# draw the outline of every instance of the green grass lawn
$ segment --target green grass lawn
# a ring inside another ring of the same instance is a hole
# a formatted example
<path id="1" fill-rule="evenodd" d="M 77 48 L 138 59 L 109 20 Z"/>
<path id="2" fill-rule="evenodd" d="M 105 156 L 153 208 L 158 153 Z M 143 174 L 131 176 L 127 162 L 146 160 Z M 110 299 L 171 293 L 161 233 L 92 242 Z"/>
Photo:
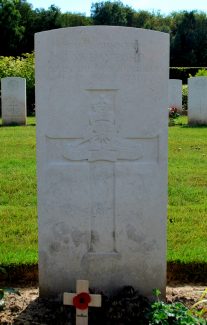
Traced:
<path id="1" fill-rule="evenodd" d="M 36 181 L 36 168 L 35 145 L 35 118 L 28 118 L 28 126 L 20 127 L 0 127 L 0 145 L 1 149 L 0 160 L 0 231 L 1 235 L 0 246 L 0 263 L 3 265 L 24 263 L 25 264 L 37 262 L 37 216 Z"/>
<path id="2" fill-rule="evenodd" d="M 206 243 L 207 233 L 207 128 L 201 127 L 188 127 L 184 125 L 177 125 L 169 128 L 169 196 L 168 219 L 168 261 L 178 261 L 187 263 L 194 262 L 207 262 L 207 247 Z M 35 118 L 28 118 L 28 126 L 24 127 L 0 127 L 0 143 L 1 147 L 0 164 L 0 231 L 1 235 L 0 248 L 0 265 L 23 264 L 28 264 L 37 263 L 38 258 L 37 253 L 37 230 L 36 169 L 35 146 Z M 186 123 L 186 118 L 180 118 L 177 123 Z"/>
<path id="3" fill-rule="evenodd" d="M 206 243 L 207 235 L 207 127 L 189 127 L 183 126 L 169 127 L 169 172 L 168 227 L 168 261 L 179 261 L 187 263 L 196 262 L 207 262 L 207 247 Z"/>

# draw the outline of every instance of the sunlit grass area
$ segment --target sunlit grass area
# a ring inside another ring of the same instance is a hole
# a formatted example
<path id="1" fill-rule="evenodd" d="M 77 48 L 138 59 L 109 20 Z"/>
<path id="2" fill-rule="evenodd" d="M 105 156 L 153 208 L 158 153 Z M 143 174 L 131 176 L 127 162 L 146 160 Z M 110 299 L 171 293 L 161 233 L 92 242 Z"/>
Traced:
<path id="1" fill-rule="evenodd" d="M 178 261 L 185 263 L 207 262 L 207 247 L 206 243 L 207 233 L 207 127 L 188 127 L 186 117 L 182 117 L 175 121 L 177 125 L 169 127 L 169 194 L 168 217 L 168 261 Z M 28 125 L 20 127 L 0 127 L 0 144 L 1 148 L 0 163 L 0 231 L 1 235 L 0 248 L 0 265 L 23 264 L 32 264 L 37 263 L 38 259 L 37 248 L 37 225 L 36 172 L 35 139 L 35 118 L 28 118 Z"/>
<path id="2" fill-rule="evenodd" d="M 168 191 L 169 195 L 168 218 L 168 261 L 195 262 L 207 262 L 207 247 L 206 243 L 207 233 L 207 127 L 189 127 L 184 124 L 169 128 L 169 186 Z M 187 118 L 182 118 L 175 123 L 185 123 Z"/>
<path id="3" fill-rule="evenodd" d="M 28 118 L 27 126 L 0 127 L 0 145 L 1 149 L 0 162 L 0 231 L 1 235 L 0 248 L 0 263 L 4 265 L 13 264 L 25 264 L 37 262 L 37 216 L 36 181 L 36 168 L 35 145 L 35 118 Z"/>

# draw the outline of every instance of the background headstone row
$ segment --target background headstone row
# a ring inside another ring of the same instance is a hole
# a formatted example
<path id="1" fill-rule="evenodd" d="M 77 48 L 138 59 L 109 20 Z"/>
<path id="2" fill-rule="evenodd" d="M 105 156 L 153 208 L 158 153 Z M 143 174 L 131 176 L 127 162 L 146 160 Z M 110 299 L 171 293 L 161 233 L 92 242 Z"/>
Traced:
<path id="1" fill-rule="evenodd" d="M 188 79 L 188 121 L 190 125 L 207 125 L 207 77 L 192 77 Z M 177 79 L 169 79 L 168 96 L 168 107 L 172 109 L 172 107 L 176 109 L 178 113 L 182 114 L 183 110 L 182 99 L 182 81 Z"/>
<path id="2" fill-rule="evenodd" d="M 18 77 L 8 77 L 1 79 L 1 89 L 2 125 L 26 125 L 26 79 Z M 194 125 L 207 125 L 207 77 L 194 77 L 188 79 L 188 116 L 189 124 Z M 182 80 L 176 79 L 170 79 L 168 87 L 168 107 L 176 109 L 178 113 L 182 114 L 183 110 L 182 99 Z"/>

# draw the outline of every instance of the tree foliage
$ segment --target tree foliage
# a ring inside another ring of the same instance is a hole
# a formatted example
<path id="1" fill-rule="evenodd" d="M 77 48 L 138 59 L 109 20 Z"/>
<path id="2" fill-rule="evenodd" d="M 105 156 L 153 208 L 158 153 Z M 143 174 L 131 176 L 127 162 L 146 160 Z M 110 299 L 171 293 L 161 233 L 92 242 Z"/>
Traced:
<path id="1" fill-rule="evenodd" d="M 52 5 L 46 10 L 41 8 L 37 9 L 33 9 L 31 4 L 26 1 L 28 0 L 0 0 L 0 45 L 1 43 L 0 51 L 0 55 L 5 56 L 15 56 L 34 51 L 34 34 L 38 32 L 43 31 L 64 27 L 73 26 L 87 25 L 91 24 L 91 19 L 82 15 L 84 14 L 61 13 L 60 9 L 54 5 Z"/>
<path id="2" fill-rule="evenodd" d="M 129 22 L 131 17 L 133 16 L 134 12 L 130 7 L 126 6 L 124 6 L 121 2 L 117 1 L 114 2 L 108 1 L 104 2 L 100 2 L 92 4 L 91 10 L 91 14 L 93 21 L 94 25 L 114 25 L 125 26 L 129 26 Z"/>
<path id="3" fill-rule="evenodd" d="M 202 13 L 197 13 L 196 11 L 188 12 L 185 11 L 180 13 L 174 13 L 173 17 L 174 19 L 174 24 L 171 30 L 171 61 L 172 65 L 179 66 L 206 66 L 207 60 L 207 18 L 206 14 Z"/>
<path id="4" fill-rule="evenodd" d="M 172 12 L 170 15 L 164 16 L 159 11 L 155 12 L 150 12 L 143 10 L 136 11 L 118 1 L 113 2 L 108 1 L 104 2 L 100 2 L 92 4 L 91 14 L 94 24 L 101 25 L 120 25 L 155 30 L 169 33 L 170 35 L 171 54 L 170 61 L 171 66 L 207 66 L 207 15 L 202 12 L 193 11 L 189 12 L 185 11 L 181 12 Z"/>
<path id="5" fill-rule="evenodd" d="M 0 0 L 0 33 L 1 55 L 9 55 L 11 51 L 12 52 L 15 53 L 20 43 L 23 38 L 25 29 L 23 25 L 21 23 L 21 15 L 19 11 L 16 7 L 16 1 L 8 0 Z"/>
<path id="6" fill-rule="evenodd" d="M 204 12 L 193 11 L 189 12 L 185 11 L 179 12 L 173 12 L 167 16 L 163 15 L 159 12 L 150 12 L 143 10 L 135 10 L 119 1 L 108 1 L 96 2 L 92 4 L 90 17 L 86 17 L 84 14 L 67 12 L 62 13 L 58 7 L 51 5 L 47 10 L 40 8 L 35 10 L 27 0 L 0 0 L 0 55 L 5 56 L 18 56 L 24 53 L 31 53 L 34 49 L 34 33 L 47 30 L 65 27 L 92 25 L 115 25 L 156 30 L 169 33 L 170 37 L 171 54 L 170 61 L 170 66 L 197 66 L 195 67 L 207 66 L 207 16 Z"/>

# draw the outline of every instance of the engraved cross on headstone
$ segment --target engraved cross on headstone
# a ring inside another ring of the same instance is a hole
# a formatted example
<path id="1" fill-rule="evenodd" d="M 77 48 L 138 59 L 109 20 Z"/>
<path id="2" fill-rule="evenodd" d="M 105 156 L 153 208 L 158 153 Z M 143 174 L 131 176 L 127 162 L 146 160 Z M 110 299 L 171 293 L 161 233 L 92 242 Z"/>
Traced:
<path id="1" fill-rule="evenodd" d="M 63 157 L 70 161 L 88 161 L 90 164 L 90 179 L 91 201 L 91 238 L 89 252 L 104 253 L 116 253 L 116 201 L 116 172 L 115 163 L 122 160 L 129 161 L 142 159 L 143 154 L 141 145 L 130 139 L 120 138 L 116 125 L 115 114 L 115 106 L 114 101 L 116 90 L 90 90 L 92 99 L 91 110 L 89 117 L 89 126 L 88 131 L 84 138 L 78 139 L 67 139 L 74 142 L 64 145 Z"/>

